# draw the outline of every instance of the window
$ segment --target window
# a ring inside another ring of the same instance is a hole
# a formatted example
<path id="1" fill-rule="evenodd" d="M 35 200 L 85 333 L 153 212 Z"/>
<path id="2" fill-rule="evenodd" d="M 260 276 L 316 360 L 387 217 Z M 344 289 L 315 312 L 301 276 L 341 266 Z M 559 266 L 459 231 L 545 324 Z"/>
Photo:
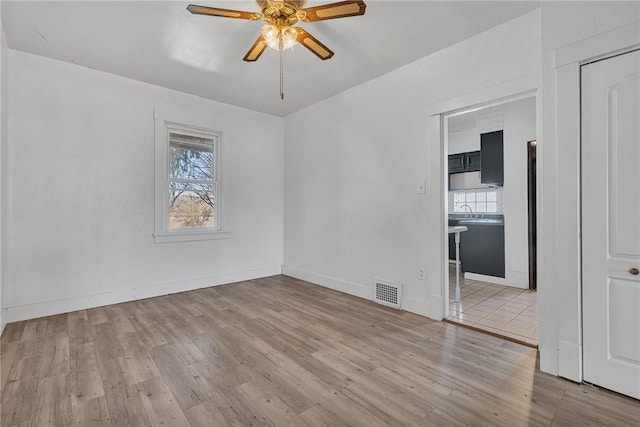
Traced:
<path id="1" fill-rule="evenodd" d="M 453 212 L 470 212 L 493 213 L 498 213 L 497 190 L 475 190 L 473 191 L 454 191 Z"/>
<path id="2" fill-rule="evenodd" d="M 191 116 L 184 121 L 168 120 L 166 116 L 156 111 L 155 164 L 156 201 L 155 228 L 154 238 L 157 243 L 177 241 L 202 240 L 228 238 L 230 233 L 222 229 L 222 198 L 220 180 L 221 146 L 225 132 L 218 124 L 202 122 L 195 123 Z"/>
<path id="3" fill-rule="evenodd" d="M 195 228 L 202 228 L 217 229 L 215 198 L 217 183 L 216 175 L 215 156 L 217 137 L 212 135 L 195 135 L 175 130 L 169 130 L 169 155 L 168 186 L 169 206 L 168 229 Z"/>

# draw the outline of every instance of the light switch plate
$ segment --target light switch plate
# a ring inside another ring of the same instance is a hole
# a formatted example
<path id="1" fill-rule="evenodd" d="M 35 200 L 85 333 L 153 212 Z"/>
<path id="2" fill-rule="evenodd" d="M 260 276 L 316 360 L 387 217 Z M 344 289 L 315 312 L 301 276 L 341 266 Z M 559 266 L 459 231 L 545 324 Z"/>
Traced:
<path id="1" fill-rule="evenodd" d="M 426 183 L 424 182 L 422 182 L 417 185 L 417 193 L 420 194 L 425 194 L 426 192 Z"/>

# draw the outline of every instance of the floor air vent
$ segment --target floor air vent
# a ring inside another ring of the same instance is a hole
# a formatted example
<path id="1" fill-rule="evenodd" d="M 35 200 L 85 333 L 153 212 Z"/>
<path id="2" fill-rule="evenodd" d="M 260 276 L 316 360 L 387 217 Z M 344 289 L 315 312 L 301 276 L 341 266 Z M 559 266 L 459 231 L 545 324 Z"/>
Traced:
<path id="1" fill-rule="evenodd" d="M 401 304 L 402 291 L 402 287 L 401 285 L 375 279 L 375 291 L 374 300 L 379 303 L 393 307 L 400 308 Z"/>

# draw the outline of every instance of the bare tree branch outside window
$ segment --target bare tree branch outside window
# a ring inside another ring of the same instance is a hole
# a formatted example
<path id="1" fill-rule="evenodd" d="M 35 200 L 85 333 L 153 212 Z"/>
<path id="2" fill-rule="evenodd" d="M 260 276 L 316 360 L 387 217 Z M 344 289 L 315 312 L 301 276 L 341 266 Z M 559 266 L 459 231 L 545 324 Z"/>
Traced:
<path id="1" fill-rule="evenodd" d="M 215 177 L 215 154 L 214 143 L 212 139 L 174 133 L 170 133 L 169 156 L 169 194 L 170 228 L 181 228 L 210 227 L 215 225 L 215 204 L 216 184 Z"/>

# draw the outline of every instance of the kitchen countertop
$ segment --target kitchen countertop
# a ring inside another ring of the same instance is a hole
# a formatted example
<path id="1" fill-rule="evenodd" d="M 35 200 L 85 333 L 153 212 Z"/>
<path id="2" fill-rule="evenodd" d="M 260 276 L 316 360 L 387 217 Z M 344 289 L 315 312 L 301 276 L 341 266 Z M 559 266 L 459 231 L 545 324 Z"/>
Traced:
<path id="1" fill-rule="evenodd" d="M 499 226 L 503 226 L 504 224 L 505 223 L 501 220 L 497 219 L 470 219 L 466 220 L 462 220 L 458 221 L 458 225 L 484 225 Z"/>
<path id="2" fill-rule="evenodd" d="M 501 214 L 489 214 L 467 213 L 466 214 L 460 213 L 450 214 L 448 216 L 449 223 L 451 226 L 464 225 L 479 225 L 502 226 L 504 225 L 504 216 Z"/>

